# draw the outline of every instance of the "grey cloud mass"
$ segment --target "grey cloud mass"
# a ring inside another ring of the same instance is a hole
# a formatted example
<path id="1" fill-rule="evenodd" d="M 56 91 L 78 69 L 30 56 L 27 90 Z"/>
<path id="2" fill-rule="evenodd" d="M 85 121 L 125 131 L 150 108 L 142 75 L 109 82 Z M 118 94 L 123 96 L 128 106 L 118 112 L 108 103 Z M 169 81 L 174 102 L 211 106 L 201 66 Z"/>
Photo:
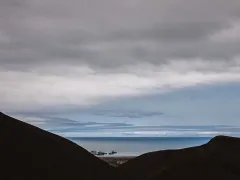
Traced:
<path id="1" fill-rule="evenodd" d="M 165 91 L 171 88 L 183 87 L 203 83 L 210 83 L 222 81 L 240 81 L 240 0 L 113 0 L 40 0 L 0 0 L 0 81 L 2 88 L 0 94 L 3 97 L 0 102 L 0 108 L 12 111 L 22 111 L 24 107 L 37 110 L 48 107 L 70 105 L 82 106 L 101 103 L 107 97 L 132 96 L 145 94 L 158 89 Z"/>
<path id="2" fill-rule="evenodd" d="M 142 62 L 161 64 L 171 58 L 201 58 L 204 60 L 210 60 L 223 59 L 229 61 L 239 55 L 239 42 L 215 41 L 211 40 L 211 36 L 224 30 L 231 29 L 234 22 L 239 22 L 240 14 L 240 3 L 236 0 L 212 0 L 208 1 L 190 0 L 150 1 L 132 0 L 128 1 L 92 0 L 71 0 L 67 2 L 62 0 L 59 1 L 55 0 L 46 1 L 26 0 L 21 1 L 11 0 L 2 0 L 0 4 L 1 17 L 0 22 L 0 43 L 1 67 L 8 68 L 15 68 L 24 69 L 51 63 L 56 64 L 60 63 L 67 64 L 87 64 L 91 66 L 104 67 L 113 67 L 120 66 Z"/>

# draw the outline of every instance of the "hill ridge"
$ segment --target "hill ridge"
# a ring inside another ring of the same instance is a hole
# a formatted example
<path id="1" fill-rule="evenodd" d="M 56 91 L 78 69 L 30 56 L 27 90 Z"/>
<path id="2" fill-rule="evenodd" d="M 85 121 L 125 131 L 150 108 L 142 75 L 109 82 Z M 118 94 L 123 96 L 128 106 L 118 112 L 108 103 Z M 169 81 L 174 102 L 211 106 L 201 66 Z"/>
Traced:
<path id="1" fill-rule="evenodd" d="M 0 179 L 56 179 L 60 180 L 65 179 L 77 180 L 82 179 L 122 179 L 120 174 L 117 169 L 112 167 L 105 162 L 94 156 L 85 149 L 70 141 L 64 138 L 31 125 L 13 118 L 2 113 L 0 113 L 0 166 L 1 170 Z"/>

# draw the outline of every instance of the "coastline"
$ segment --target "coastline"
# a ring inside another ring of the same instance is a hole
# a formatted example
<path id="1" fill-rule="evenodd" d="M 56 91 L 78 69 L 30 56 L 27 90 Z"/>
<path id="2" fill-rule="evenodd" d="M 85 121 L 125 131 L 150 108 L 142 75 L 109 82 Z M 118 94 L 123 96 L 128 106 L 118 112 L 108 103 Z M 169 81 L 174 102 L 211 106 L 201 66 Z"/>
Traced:
<path id="1" fill-rule="evenodd" d="M 124 137 L 88 137 L 82 138 L 68 138 L 73 142 L 84 148 L 88 151 L 97 156 L 104 157 L 128 157 L 139 156 L 146 153 L 155 151 L 164 150 L 175 149 L 179 149 L 197 146 L 207 143 L 212 138 L 208 137 L 132 137 L 128 138 Z M 116 153 L 111 154 L 112 151 L 115 151 Z"/>

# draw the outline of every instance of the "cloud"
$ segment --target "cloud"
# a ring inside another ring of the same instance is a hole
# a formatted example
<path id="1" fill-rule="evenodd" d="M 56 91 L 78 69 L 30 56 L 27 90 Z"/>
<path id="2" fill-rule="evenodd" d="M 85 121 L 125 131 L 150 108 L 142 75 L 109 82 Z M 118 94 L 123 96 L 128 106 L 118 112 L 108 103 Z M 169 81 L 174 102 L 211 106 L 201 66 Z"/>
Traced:
<path id="1" fill-rule="evenodd" d="M 81 119 L 73 119 L 58 117 L 41 115 L 22 114 L 14 115 L 13 116 L 23 121 L 65 137 L 96 137 L 100 136 L 107 137 L 157 137 L 212 137 L 218 135 L 223 135 L 240 136 L 240 126 L 222 125 L 201 125 L 203 126 L 195 125 L 158 125 L 151 123 L 143 125 L 139 125 L 135 123 L 117 122 L 111 121 L 113 122 L 84 121 Z"/>
<path id="2" fill-rule="evenodd" d="M 212 35 L 211 39 L 214 41 L 219 42 L 217 43 L 226 42 L 231 42 L 229 43 L 238 42 L 240 39 L 240 32 L 239 34 L 240 28 L 240 23 L 238 22 L 233 22 L 229 28 L 223 29 L 222 31 L 215 33 L 217 34 Z"/>
<path id="3" fill-rule="evenodd" d="M 79 1 L 71 0 L 67 2 L 52 0 L 48 1 L 44 0 L 42 2 L 26 0 L 19 2 L 12 0 L 8 2 L 5 0 L 1 2 L 1 13 L 4 18 L 0 19 L 1 29 L 1 34 L 5 34 L 0 47 L 1 59 L 1 65 L 6 68 L 29 69 L 36 66 L 63 64 L 81 65 L 86 64 L 96 67 L 113 67 L 141 62 L 155 63 L 160 64 L 165 62 L 170 58 L 182 58 L 189 57 L 194 58 L 198 57 L 206 60 L 210 59 L 219 58 L 219 54 L 228 54 L 228 59 L 231 59 L 238 55 L 239 49 L 239 41 L 232 44 L 227 41 L 218 42 L 212 41 L 210 37 L 229 29 L 239 18 L 240 3 L 235 0 L 227 1 L 229 2 L 212 0 L 211 1 L 187 0 L 156 1 L 152 0 L 147 2 L 138 0 L 122 1 L 115 1 L 105 0 L 99 1 L 93 0 L 89 1 L 83 0 Z M 233 47 L 228 49 L 224 46 Z M 235 50 L 230 50 L 234 47 Z"/>
<path id="4" fill-rule="evenodd" d="M 240 4 L 238 0 L 167 0 L 159 1 L 151 0 L 147 1 L 133 0 L 114 1 L 110 0 L 71 0 L 67 2 L 63 0 L 24 0 L 20 1 L 14 0 L 1 0 L 0 5 L 0 79 L 1 86 L 0 93 L 0 108 L 4 111 L 52 111 L 71 107 L 80 108 L 97 104 L 110 99 L 126 96 L 137 96 L 152 93 L 160 93 L 179 88 L 193 86 L 197 84 L 239 81 L 240 55 L 239 23 L 240 19 Z"/>
<path id="5" fill-rule="evenodd" d="M 36 126 L 46 129 L 50 131 L 59 132 L 78 131 L 84 132 L 87 131 L 98 131 L 111 129 L 115 129 L 117 128 L 122 129 L 130 127 L 133 127 L 133 125 L 129 123 L 121 123 L 117 122 L 111 123 L 112 122 L 107 123 L 97 122 L 84 122 L 77 120 L 72 120 L 72 119 L 56 117 L 40 115 L 34 116 L 21 114 L 16 115 L 15 113 L 14 117 L 15 117 L 22 120 L 23 121 Z"/>
<path id="6" fill-rule="evenodd" d="M 228 63 L 224 62 L 221 64 L 214 62 L 205 63 L 200 58 L 190 62 L 185 60 L 171 61 L 166 66 L 156 66 L 149 64 L 144 64 L 136 66 L 128 66 L 121 73 L 121 69 L 115 73 L 107 72 L 103 73 L 87 68 L 69 67 L 70 71 L 65 68 L 66 71 L 62 71 L 53 67 L 52 71 L 56 70 L 56 74 L 49 72 L 42 73 L 41 71 L 32 72 L 10 71 L 1 71 L 0 74 L 1 87 L 0 91 L 1 97 L 1 102 L 0 106 L 2 110 L 9 111 L 25 111 L 23 110 L 35 111 L 40 109 L 45 110 L 49 108 L 57 109 L 62 106 L 65 108 L 66 106 L 79 108 L 93 105 L 110 100 L 111 98 L 127 96 L 136 96 L 145 95 L 151 93 L 161 93 L 178 88 L 193 86 L 199 84 L 207 84 L 232 81 L 232 82 L 240 81 L 240 69 L 239 65 L 227 67 Z M 234 63 L 239 64 L 239 59 L 236 59 Z M 214 70 L 208 69 L 212 66 Z"/>
<path id="7" fill-rule="evenodd" d="M 164 113 L 158 112 L 139 111 L 135 111 L 127 110 L 129 111 L 113 110 L 96 110 L 91 113 L 94 115 L 100 116 L 115 117 L 119 117 L 136 118 L 142 118 L 147 117 L 162 116 L 163 114 Z"/>

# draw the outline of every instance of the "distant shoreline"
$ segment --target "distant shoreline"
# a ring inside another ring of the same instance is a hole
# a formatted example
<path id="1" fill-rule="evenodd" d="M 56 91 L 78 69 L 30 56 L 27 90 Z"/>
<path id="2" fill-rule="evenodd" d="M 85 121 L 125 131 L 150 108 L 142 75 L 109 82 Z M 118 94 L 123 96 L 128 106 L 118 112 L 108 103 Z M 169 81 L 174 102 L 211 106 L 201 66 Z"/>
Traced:
<path id="1" fill-rule="evenodd" d="M 210 136 L 175 136 L 177 137 L 172 136 L 166 137 L 162 136 L 146 137 L 148 136 L 138 137 L 126 137 L 122 136 L 124 137 L 64 137 L 70 140 L 78 139 L 81 140 L 100 140 L 98 139 L 105 140 L 126 140 L 124 139 L 129 140 L 139 140 L 137 139 L 143 140 L 141 139 L 152 140 L 150 139 L 155 140 L 162 140 L 167 139 L 165 140 L 174 139 L 197 139 L 201 138 L 210 139 L 214 137 Z"/>
<path id="2" fill-rule="evenodd" d="M 105 157 L 133 157 L 141 155 L 149 152 L 162 150 L 175 149 L 180 149 L 189 147 L 198 146 L 207 143 L 212 138 L 206 137 L 79 137 L 70 139 L 71 140 L 91 153 L 96 156 Z M 110 153 L 114 151 L 116 153 Z"/>

